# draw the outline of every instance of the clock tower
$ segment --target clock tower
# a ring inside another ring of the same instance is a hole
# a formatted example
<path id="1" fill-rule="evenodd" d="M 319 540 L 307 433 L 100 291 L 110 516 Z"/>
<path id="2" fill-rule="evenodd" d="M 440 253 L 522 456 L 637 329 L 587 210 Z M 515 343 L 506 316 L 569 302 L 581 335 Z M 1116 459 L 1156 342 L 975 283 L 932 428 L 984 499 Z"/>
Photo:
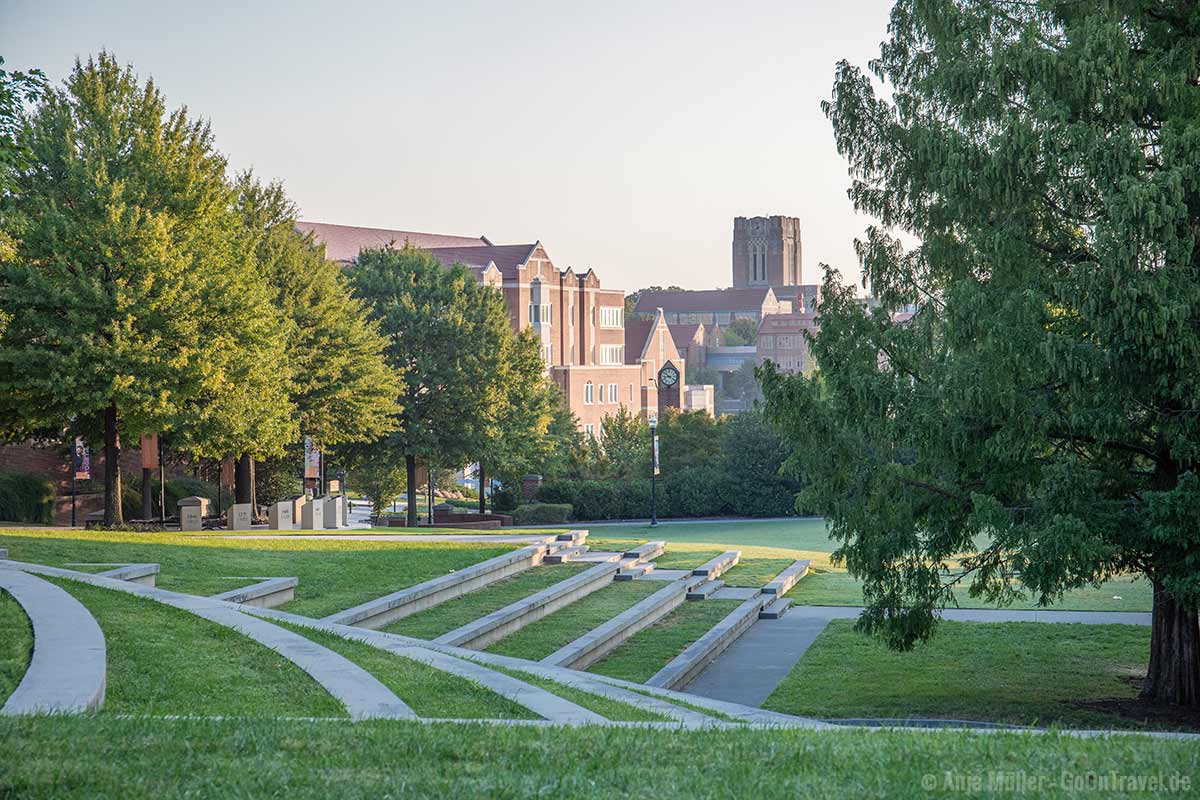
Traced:
<path id="1" fill-rule="evenodd" d="M 663 410 L 667 408 L 681 409 L 681 384 L 682 375 L 680 371 L 671 361 L 667 361 L 659 371 L 657 377 L 659 414 L 662 414 Z"/>

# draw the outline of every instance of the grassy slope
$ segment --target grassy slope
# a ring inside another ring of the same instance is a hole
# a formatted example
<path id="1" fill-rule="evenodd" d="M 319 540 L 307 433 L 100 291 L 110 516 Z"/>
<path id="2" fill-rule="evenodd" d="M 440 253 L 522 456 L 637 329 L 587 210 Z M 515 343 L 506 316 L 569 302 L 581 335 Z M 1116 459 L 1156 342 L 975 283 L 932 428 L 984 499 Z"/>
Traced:
<path id="1" fill-rule="evenodd" d="M 281 622 L 282 627 L 289 628 L 358 664 L 389 688 L 421 717 L 449 719 L 540 719 L 536 714 L 475 682 L 447 673 L 411 659 L 404 658 L 357 641 L 348 640 L 333 633 Z"/>
<path id="2" fill-rule="evenodd" d="M 487 648 L 489 652 L 534 660 L 541 659 L 605 622 L 661 588 L 664 584 L 654 581 L 631 581 L 613 583 L 518 631 Z"/>
<path id="3" fill-rule="evenodd" d="M 397 621 L 382 629 L 387 632 L 429 639 L 437 637 L 561 581 L 594 565 L 569 563 L 561 565 L 548 565 L 538 566 L 458 598 Z"/>
<path id="4" fill-rule="evenodd" d="M 593 549 L 623 549 L 651 539 L 665 540 L 674 562 L 685 566 L 686 554 L 694 553 L 698 564 L 721 549 L 742 549 L 742 562 L 723 577 L 732 585 L 760 585 L 774 575 L 768 573 L 773 566 L 801 558 L 811 560 L 810 573 L 787 595 L 797 604 L 828 605 L 860 605 L 862 601 L 861 583 L 832 562 L 831 554 L 839 544 L 829 539 L 822 519 L 797 519 L 785 521 L 676 524 L 662 525 L 652 529 L 646 525 L 597 526 L 592 528 L 589 543 Z M 1130 576 L 1110 581 L 1097 588 L 1088 587 L 1071 592 L 1050 608 L 1068 610 L 1149 611 L 1152 605 L 1152 591 L 1147 581 Z M 959 605 L 968 608 L 989 608 L 984 601 L 971 598 L 965 588 L 957 593 Z M 1039 608 L 1034 598 L 1013 603 L 1010 608 Z"/>
<path id="5" fill-rule="evenodd" d="M 1100 739 L 994 734 L 750 730 L 686 731 L 632 729 L 504 727 L 396 722 L 363 723 L 42 718 L 0 720 L 0 795 L 30 799 L 152 796 L 158 798 L 209 797 L 365 798 L 552 797 L 590 798 L 651 797 L 663 800 L 704 797 L 802 798 L 965 797 L 968 791 L 938 791 L 944 775 L 987 780 L 989 773 L 1023 774 L 1058 781 L 1063 772 L 1079 775 L 1089 772 L 1189 777 L 1193 787 L 1200 757 L 1194 742 L 1160 741 L 1137 737 Z M 1113 793 L 1056 791 L 1052 788 L 1022 796 L 1079 798 Z M 921 788 L 923 779 L 936 782 L 933 790 Z"/>
<path id="6" fill-rule="evenodd" d="M 20 606 L 10 594 L 0 590 L 0 706 L 2 706 L 23 678 L 32 654 L 33 640 L 32 628 L 29 620 Z"/>
<path id="7" fill-rule="evenodd" d="M 668 717 L 639 707 L 571 687 L 523 671 L 494 667 L 492 668 L 544 689 L 575 704 L 599 714 L 609 720 L 638 722 L 657 721 L 669 721 Z"/>
<path id="8" fill-rule="evenodd" d="M 57 566 L 72 562 L 160 562 L 159 586 L 170 590 L 207 595 L 254 583 L 254 576 L 299 576 L 296 599 L 282 608 L 307 616 L 323 616 L 512 550 L 515 545 L 493 544 L 363 542 L 336 540 L 302 540 L 285 537 L 262 539 L 226 539 L 174 533 L 157 534 L 51 529 L 4 529 L 0 534 L 0 547 L 8 547 L 13 559 Z"/>
<path id="9" fill-rule="evenodd" d="M 49 579 L 74 595 L 94 614 L 106 638 L 108 666 L 105 712 L 123 714 L 199 714 L 241 716 L 346 716 L 345 711 L 317 682 L 291 662 L 241 634 L 182 611 L 146 599 L 62 579 Z"/>
<path id="10" fill-rule="evenodd" d="M 591 666 L 588 671 L 640 683 L 645 682 L 687 647 L 719 622 L 739 605 L 739 601 L 706 600 L 685 602 L 656 623 L 636 634 L 603 658 Z"/>
<path id="11" fill-rule="evenodd" d="M 1102 626 L 1035 623 L 982 623 L 942 622 L 933 640 L 909 653 L 890 651 L 882 643 L 853 631 L 851 620 L 833 620 L 763 706 L 782 712 L 829 718 L 881 717 L 886 718 L 927 717 L 984 720 L 1022 724 L 1056 724 L 1092 727 L 1131 726 L 1112 714 L 1074 705 L 1074 701 L 1133 699 L 1138 691 L 1129 679 L 1144 674 L 1150 636 L 1148 627 L 1117 625 Z"/>

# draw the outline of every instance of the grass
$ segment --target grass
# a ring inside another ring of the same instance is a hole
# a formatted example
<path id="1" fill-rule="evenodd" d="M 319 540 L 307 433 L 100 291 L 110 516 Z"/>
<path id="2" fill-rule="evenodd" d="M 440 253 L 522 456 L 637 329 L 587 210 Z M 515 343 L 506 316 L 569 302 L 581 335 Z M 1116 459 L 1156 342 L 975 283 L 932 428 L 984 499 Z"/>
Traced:
<path id="1" fill-rule="evenodd" d="M 281 608 L 305 616 L 324 616 L 515 549 L 514 545 L 503 544 L 366 542 L 343 540 L 306 540 L 283 537 L 260 539 L 231 539 L 175 533 L 140 533 L 54 529 L 5 529 L 0 534 L 0 547 L 9 547 L 11 559 L 56 566 L 77 562 L 154 562 L 162 564 L 156 585 L 170 590 L 203 595 L 209 595 L 254 583 L 257 576 L 297 576 L 300 580 L 295 599 Z"/>
<path id="2" fill-rule="evenodd" d="M 993 734 L 776 730 L 749 729 L 700 731 L 435 724 L 395 721 L 358 723 L 164 719 L 60 718 L 0 718 L 0 796 L 30 799 L 150 796 L 165 799 L 200 797 L 371 798 L 547 797 L 568 798 L 652 797 L 664 800 L 705 797 L 795 798 L 964 797 L 982 794 L 946 786 L 949 781 L 988 783 L 992 775 L 1046 779 L 1047 786 L 1023 794 L 1033 797 L 1100 797 L 1118 794 L 1104 788 L 1075 790 L 1069 781 L 1087 775 L 1159 775 L 1194 787 L 1198 771 L 1196 743 L 1135 737 L 1087 738 Z"/>
<path id="3" fill-rule="evenodd" d="M 427 639 L 435 638 L 568 578 L 594 565 L 568 563 L 560 565 L 543 565 L 535 567 L 451 601 L 401 619 L 382 629 L 387 632 Z"/>
<path id="4" fill-rule="evenodd" d="M 1150 632 L 1146 626 L 1021 623 L 941 622 L 933 640 L 905 654 L 889 650 L 880 642 L 853 631 L 851 620 L 833 620 L 763 706 L 774 711 L 826 718 L 949 718 L 1025 724 L 1095 727 L 1128 727 L 1137 724 L 1079 701 L 1132 700 L 1139 690 L 1132 680 L 1145 674 Z"/>
<path id="5" fill-rule="evenodd" d="M 12 595 L 0 589 L 0 707 L 4 704 L 23 678 L 32 656 L 33 638 L 31 623 L 23 610 Z"/>
<path id="6" fill-rule="evenodd" d="M 607 621 L 664 586 L 660 581 L 635 581 L 615 582 L 510 635 L 486 648 L 490 652 L 533 660 L 544 658 L 575 639 Z"/>
<path id="7" fill-rule="evenodd" d="M 589 671 L 642 684 L 741 604 L 737 601 L 706 600 L 702 601 L 686 601 L 657 622 L 627 640 L 606 656 L 589 667 Z"/>
<path id="8" fill-rule="evenodd" d="M 439 670 L 426 664 L 385 651 L 362 642 L 346 639 L 334 633 L 289 623 L 278 623 L 343 656 L 370 673 L 413 709 L 420 717 L 450 719 L 541 719 L 535 713 L 474 681 Z"/>
<path id="9" fill-rule="evenodd" d="M 823 519 L 805 519 L 779 521 L 747 521 L 712 523 L 674 523 L 651 528 L 645 524 L 593 526 L 588 544 L 595 550 L 624 550 L 650 540 L 666 540 L 672 561 L 661 562 L 665 569 L 668 563 L 685 564 L 695 558 L 697 565 L 721 550 L 738 549 L 742 551 L 741 562 L 722 577 L 732 586 L 755 586 L 764 583 L 796 559 L 810 559 L 810 572 L 787 595 L 794 603 L 812 605 L 861 605 L 863 601 L 861 582 L 849 575 L 845 568 L 833 563 L 831 555 L 839 543 L 830 539 Z M 1149 611 L 1152 606 L 1152 588 L 1148 582 L 1135 576 L 1123 576 L 1097 586 L 1070 591 L 1048 608 L 1062 610 L 1099 611 Z M 984 608 L 995 607 L 981 599 L 971 598 L 964 586 L 955 593 L 959 604 L 963 608 Z M 1006 607 L 1020 609 L 1042 608 L 1033 597 L 1027 597 Z"/>
<path id="10" fill-rule="evenodd" d="M 667 716 L 616 700 L 571 687 L 519 670 L 514 670 L 488 665 L 492 669 L 505 673 L 525 682 L 538 687 L 613 721 L 647 722 L 652 721 L 671 721 Z"/>
<path id="11" fill-rule="evenodd" d="M 240 716 L 346 717 L 345 709 L 310 676 L 288 660 L 239 633 L 180 610 L 147 599 L 63 579 L 50 579 L 81 601 L 97 619 L 107 644 L 107 683 L 104 713 L 147 715 L 185 714 Z"/>

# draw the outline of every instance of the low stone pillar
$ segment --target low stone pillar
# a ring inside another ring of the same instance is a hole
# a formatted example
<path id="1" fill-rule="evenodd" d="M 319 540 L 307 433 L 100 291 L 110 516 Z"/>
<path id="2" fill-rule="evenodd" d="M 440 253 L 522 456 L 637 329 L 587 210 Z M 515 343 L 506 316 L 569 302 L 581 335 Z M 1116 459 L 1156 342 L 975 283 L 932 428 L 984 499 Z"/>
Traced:
<path id="1" fill-rule="evenodd" d="M 203 518 L 207 516 L 209 503 L 208 497 L 190 496 L 178 501 L 181 531 L 199 531 L 203 529 Z"/>
<path id="2" fill-rule="evenodd" d="M 239 503 L 231 506 L 227 513 L 227 526 L 229 530 L 235 530 L 239 531 L 252 529 L 253 523 L 253 506 L 249 503 Z"/>
<path id="3" fill-rule="evenodd" d="M 314 503 L 322 503 L 324 506 L 324 527 L 327 529 L 334 529 L 342 527 L 342 520 L 339 519 L 341 508 L 338 498 L 335 496 L 327 495 L 315 500 Z"/>
<path id="4" fill-rule="evenodd" d="M 294 500 L 289 499 L 277 502 L 270 506 L 268 515 L 269 519 L 269 528 L 272 530 L 290 530 L 294 529 L 295 517 L 295 509 L 296 505 Z"/>
<path id="5" fill-rule="evenodd" d="M 316 530 L 325 528 L 324 515 L 325 505 L 321 498 L 317 498 L 312 501 L 305 504 L 302 509 L 302 521 L 301 528 L 305 530 Z"/>

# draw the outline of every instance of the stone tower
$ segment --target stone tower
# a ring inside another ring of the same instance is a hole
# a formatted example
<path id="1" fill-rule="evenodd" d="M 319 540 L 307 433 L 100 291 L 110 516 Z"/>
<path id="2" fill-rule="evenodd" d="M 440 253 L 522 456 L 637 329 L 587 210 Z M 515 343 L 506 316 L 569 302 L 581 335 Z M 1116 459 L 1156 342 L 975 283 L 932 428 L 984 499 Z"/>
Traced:
<path id="1" fill-rule="evenodd" d="M 800 222 L 797 218 L 782 216 L 735 218 L 732 247 L 732 285 L 736 288 L 760 286 L 793 286 L 802 284 L 802 252 Z"/>

